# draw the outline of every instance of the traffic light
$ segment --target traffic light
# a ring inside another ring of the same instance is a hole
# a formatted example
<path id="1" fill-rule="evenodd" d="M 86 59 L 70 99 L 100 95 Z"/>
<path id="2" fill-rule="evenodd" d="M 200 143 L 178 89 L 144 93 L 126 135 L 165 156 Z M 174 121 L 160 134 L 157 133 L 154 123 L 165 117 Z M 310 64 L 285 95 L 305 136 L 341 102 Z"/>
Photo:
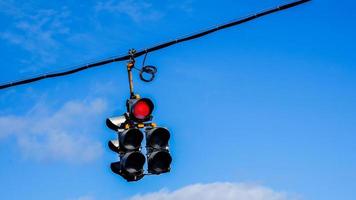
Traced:
<path id="1" fill-rule="evenodd" d="M 150 99 L 146 98 L 139 98 L 137 99 L 131 99 L 127 100 L 127 109 L 129 114 L 129 118 L 136 122 L 140 123 L 148 121 L 151 121 L 153 117 L 152 117 L 151 113 L 152 114 L 154 108 L 154 104 L 153 103 Z"/>
<path id="2" fill-rule="evenodd" d="M 115 173 L 121 176 L 128 181 L 137 181 L 143 178 L 145 174 L 143 167 L 146 161 L 146 157 L 141 153 L 141 144 L 144 136 L 140 129 L 144 129 L 146 138 L 146 151 L 148 171 L 148 175 L 157 175 L 171 171 L 171 166 L 172 158 L 169 151 L 169 145 L 170 133 L 167 128 L 159 127 L 154 123 L 152 122 L 154 105 L 150 99 L 146 98 L 141 98 L 137 95 L 133 95 L 126 103 L 127 111 L 122 116 L 109 118 L 106 121 L 106 126 L 118 133 L 118 139 L 109 141 L 108 145 L 111 150 L 119 154 L 120 161 L 118 162 L 111 163 L 111 170 Z"/>
<path id="3" fill-rule="evenodd" d="M 147 154 L 148 168 L 148 172 L 152 174 L 159 174 L 169 172 L 171 168 L 170 167 L 171 161 L 172 163 L 172 158 L 169 152 L 169 144 L 170 134 L 168 130 L 168 129 L 161 127 L 157 127 L 153 128 L 148 128 L 145 130 L 146 134 L 146 144 Z"/>
<path id="4" fill-rule="evenodd" d="M 144 172 L 143 168 L 145 161 L 145 156 L 141 152 L 141 143 L 143 139 L 143 134 L 138 128 L 132 128 L 127 130 L 121 131 L 118 132 L 118 140 L 109 141 L 109 148 L 114 151 L 119 153 L 120 158 L 120 162 L 111 163 L 111 170 L 116 174 L 120 175 L 128 181 L 135 181 L 139 180 L 144 177 Z"/>
<path id="5" fill-rule="evenodd" d="M 107 119 L 106 123 L 108 127 L 118 132 L 118 139 L 109 141 L 108 145 L 111 150 L 119 154 L 120 160 L 121 161 L 117 162 L 111 163 L 111 170 L 115 173 L 123 177 L 128 181 L 135 181 L 139 180 L 144 177 L 144 172 L 143 168 L 145 161 L 145 156 L 141 152 L 141 145 L 143 138 L 143 133 L 137 128 L 119 129 L 124 127 L 127 121 L 127 114 L 119 117 L 115 117 Z"/>

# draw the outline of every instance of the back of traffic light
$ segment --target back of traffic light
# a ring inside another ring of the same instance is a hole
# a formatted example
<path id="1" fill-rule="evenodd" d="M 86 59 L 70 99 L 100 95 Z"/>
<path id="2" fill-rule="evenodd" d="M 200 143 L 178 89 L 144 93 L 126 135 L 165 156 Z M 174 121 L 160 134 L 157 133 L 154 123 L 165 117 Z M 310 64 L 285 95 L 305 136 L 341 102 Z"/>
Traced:
<path id="1" fill-rule="evenodd" d="M 169 151 L 169 145 L 170 133 L 167 128 L 159 127 L 152 121 L 153 117 L 154 103 L 148 98 L 142 98 L 138 95 L 135 95 L 133 91 L 133 85 L 131 69 L 134 67 L 134 59 L 133 56 L 127 66 L 128 72 L 130 91 L 130 97 L 126 102 L 126 112 L 121 116 L 109 118 L 106 121 L 107 127 L 117 132 L 117 139 L 109 141 L 108 145 L 110 149 L 118 154 L 119 160 L 118 162 L 111 163 L 111 169 L 114 173 L 119 175 L 128 181 L 137 181 L 141 179 L 146 175 L 157 175 L 169 172 L 171 169 L 172 158 Z M 145 131 L 146 143 L 146 158 L 142 152 L 142 143 L 144 136 L 141 130 Z M 147 159 L 147 174 L 143 168 L 146 161 Z"/>

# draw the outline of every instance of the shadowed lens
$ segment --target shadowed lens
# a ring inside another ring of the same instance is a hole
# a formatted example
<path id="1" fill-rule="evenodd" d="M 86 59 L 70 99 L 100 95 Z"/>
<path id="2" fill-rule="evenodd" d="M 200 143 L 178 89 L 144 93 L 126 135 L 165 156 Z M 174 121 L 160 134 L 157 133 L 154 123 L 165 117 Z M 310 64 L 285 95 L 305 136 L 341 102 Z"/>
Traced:
<path id="1" fill-rule="evenodd" d="M 148 145 L 154 148 L 165 148 L 167 145 L 168 147 L 168 142 L 170 138 L 170 134 L 168 130 L 164 128 L 155 128 L 157 129 L 153 129 L 148 135 L 148 142 L 147 140 Z"/>
<path id="2" fill-rule="evenodd" d="M 124 168 L 127 172 L 132 173 L 136 173 L 141 171 L 145 162 L 145 157 L 142 153 L 137 151 L 137 152 L 128 153 L 125 157 L 124 160 Z"/>
<path id="3" fill-rule="evenodd" d="M 168 172 L 170 169 L 170 165 L 172 161 L 172 159 L 169 153 L 165 151 L 158 151 L 152 153 L 149 158 L 149 171 L 154 174 L 158 174 Z"/>
<path id="4" fill-rule="evenodd" d="M 122 145 L 123 145 L 125 149 L 129 150 L 133 150 L 138 149 L 141 145 L 142 139 L 143 141 L 143 136 L 142 132 L 138 129 L 130 129 L 126 131 L 120 136 L 120 139 Z"/>

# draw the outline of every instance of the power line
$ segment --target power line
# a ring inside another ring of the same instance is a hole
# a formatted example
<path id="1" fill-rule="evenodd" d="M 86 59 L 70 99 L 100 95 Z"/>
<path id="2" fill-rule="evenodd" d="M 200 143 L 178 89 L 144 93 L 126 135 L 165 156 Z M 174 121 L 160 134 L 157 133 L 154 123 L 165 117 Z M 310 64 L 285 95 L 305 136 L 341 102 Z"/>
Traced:
<path id="1" fill-rule="evenodd" d="M 236 26 L 253 20 L 273 13 L 294 7 L 312 0 L 300 0 L 294 2 L 278 6 L 277 7 L 253 14 L 243 18 L 228 23 L 222 24 L 210 29 L 194 34 L 167 42 L 136 52 L 133 56 L 136 58 L 146 54 L 152 52 L 163 49 L 176 44 L 181 43 L 199 38 L 218 31 Z M 70 70 L 59 72 L 45 74 L 38 76 L 30 78 L 12 82 L 0 85 L 0 90 L 3 89 L 26 84 L 34 82 L 45 79 L 57 77 L 64 76 L 72 74 L 91 68 L 99 67 L 100 66 L 115 62 L 128 60 L 132 57 L 128 54 L 123 56 L 106 59 L 100 61 L 87 64 Z"/>

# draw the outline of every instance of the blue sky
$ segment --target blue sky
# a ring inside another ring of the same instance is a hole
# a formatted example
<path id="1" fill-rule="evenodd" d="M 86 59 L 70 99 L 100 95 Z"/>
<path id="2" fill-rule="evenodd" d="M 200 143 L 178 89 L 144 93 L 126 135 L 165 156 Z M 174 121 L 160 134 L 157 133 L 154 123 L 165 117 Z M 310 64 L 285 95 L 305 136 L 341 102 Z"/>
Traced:
<path id="1" fill-rule="evenodd" d="M 108 140 L 115 138 L 115 134 L 105 127 L 105 118 L 124 113 L 125 100 L 129 96 L 124 63 L 116 63 L 73 75 L 0 91 L 0 189 L 1 199 L 105 200 L 110 199 L 146 200 L 157 199 L 224 199 L 280 200 L 299 199 L 327 200 L 336 199 L 355 199 L 356 159 L 355 153 L 356 143 L 356 68 L 355 64 L 356 38 L 356 2 L 326 0 L 317 1 L 197 40 L 148 55 L 147 63 L 158 66 L 157 78 L 151 83 L 140 82 L 135 73 L 135 89 L 142 96 L 152 98 L 155 104 L 154 120 L 160 125 L 168 127 L 172 132 L 171 149 L 173 159 L 172 172 L 161 176 L 147 177 L 136 183 L 128 183 L 110 171 L 109 165 L 118 159 L 106 146 Z M 198 0 L 135 1 L 130 0 L 90 1 L 28 1 L 0 0 L 0 52 L 1 66 L 0 81 L 4 82 L 50 71 L 55 71 L 93 60 L 126 53 L 129 48 L 143 48 L 255 12 L 288 1 Z"/>

